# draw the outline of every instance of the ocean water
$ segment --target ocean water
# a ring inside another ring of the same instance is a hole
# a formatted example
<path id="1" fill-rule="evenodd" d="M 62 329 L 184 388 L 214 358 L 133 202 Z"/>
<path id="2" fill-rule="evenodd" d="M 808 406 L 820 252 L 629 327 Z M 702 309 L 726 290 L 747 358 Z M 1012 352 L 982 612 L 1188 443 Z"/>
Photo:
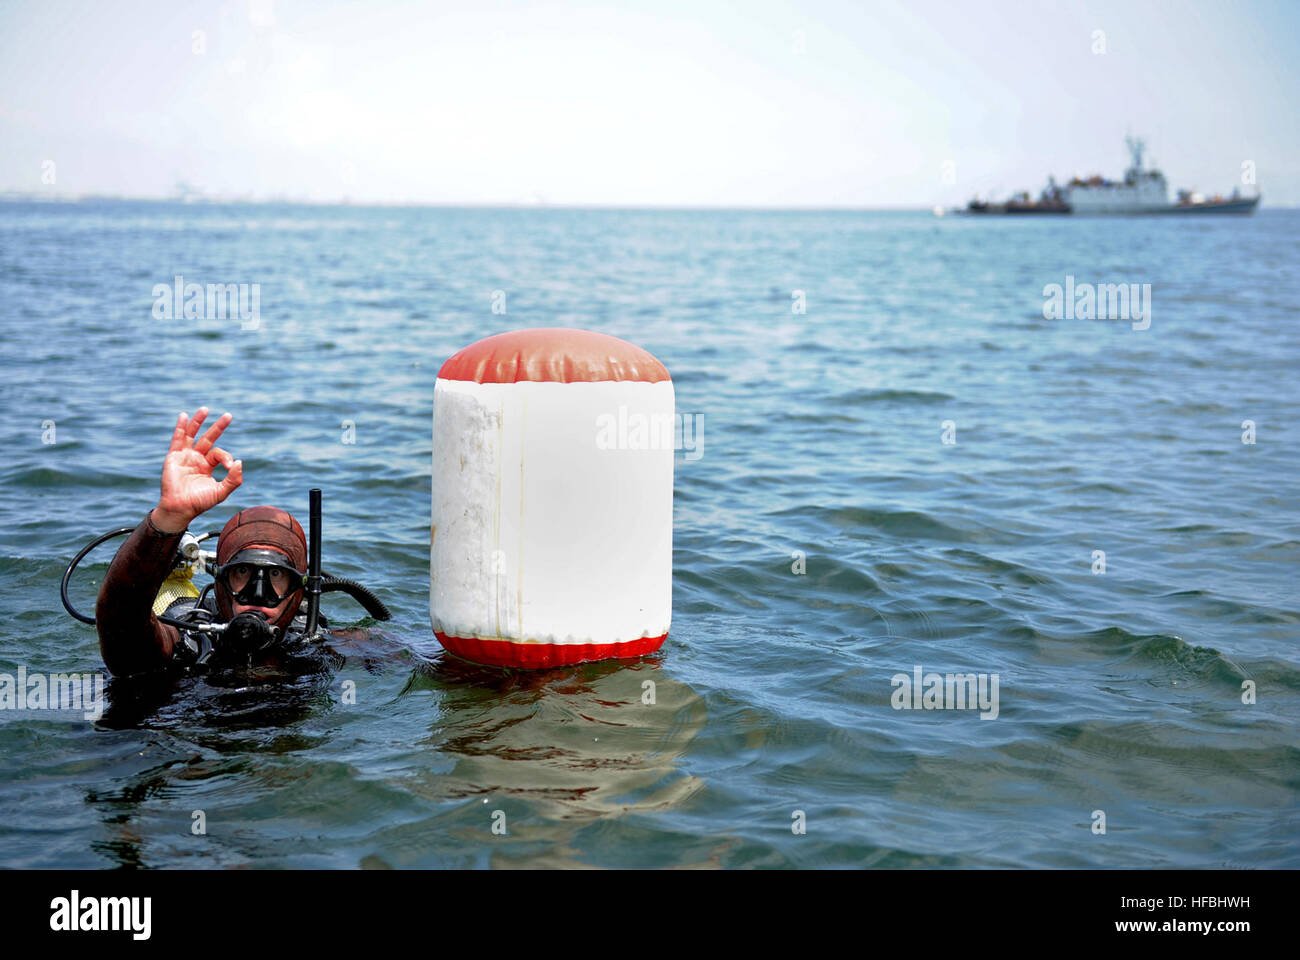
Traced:
<path id="1" fill-rule="evenodd" d="M 1300 490 L 1300 212 L 1264 209 L 1251 219 L 940 219 L 924 213 L 383 209 L 110 203 L 0 204 L 0 673 L 101 672 L 95 631 L 64 614 L 57 591 L 66 561 L 96 533 L 137 522 L 153 503 L 175 413 L 204 404 L 236 414 L 222 444 L 245 461 L 245 485 L 201 527 L 218 528 L 236 507 L 275 502 L 305 518 L 309 486 L 325 489 L 325 568 L 371 585 L 396 615 L 329 670 L 300 677 L 197 678 L 147 690 L 110 683 L 108 712 L 95 723 L 72 711 L 0 710 L 0 865 L 8 867 L 527 867 L 1300 867 Z M 585 327 L 628 338 L 657 354 L 673 373 L 680 412 L 704 415 L 702 457 L 676 463 L 673 631 L 656 656 L 533 674 L 469 668 L 442 654 L 428 624 L 430 416 L 434 375 L 451 352 L 494 331 L 544 325 Z M 259 284 L 259 322 L 155 318 L 153 287 L 179 275 L 192 282 Z M 997 711 L 896 709 L 894 676 L 915 671 L 997 675 Z M 1150 283 L 1149 328 L 1120 317 L 1044 319 L 1044 287 L 1077 284 Z M 90 555 L 72 593 L 88 611 L 112 546 Z M 335 622 L 356 622 L 361 610 L 336 594 L 325 605 Z"/>

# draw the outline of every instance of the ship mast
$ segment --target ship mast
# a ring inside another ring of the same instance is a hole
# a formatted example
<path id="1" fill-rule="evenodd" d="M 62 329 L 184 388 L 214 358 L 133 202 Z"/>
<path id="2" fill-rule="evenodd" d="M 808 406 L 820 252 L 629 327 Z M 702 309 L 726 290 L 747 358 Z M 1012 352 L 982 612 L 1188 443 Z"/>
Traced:
<path id="1" fill-rule="evenodd" d="M 1125 136 L 1126 144 L 1130 152 L 1131 160 L 1131 165 L 1130 170 L 1136 174 L 1140 174 L 1142 170 L 1143 155 L 1145 147 L 1145 141 L 1140 137 Z"/>

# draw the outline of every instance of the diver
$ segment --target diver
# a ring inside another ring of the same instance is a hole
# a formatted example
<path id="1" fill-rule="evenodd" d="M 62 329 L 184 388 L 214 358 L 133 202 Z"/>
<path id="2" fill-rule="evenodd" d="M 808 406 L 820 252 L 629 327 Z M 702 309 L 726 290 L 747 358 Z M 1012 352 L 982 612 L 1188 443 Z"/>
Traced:
<path id="1" fill-rule="evenodd" d="M 358 583 L 322 575 L 319 562 L 320 526 L 319 490 L 312 490 L 310 548 L 302 527 L 286 510 L 261 505 L 236 512 L 221 530 L 212 567 L 213 583 L 200 593 L 186 582 L 179 594 L 164 588 L 188 560 L 201 556 L 188 529 L 198 517 L 225 501 L 243 482 L 242 463 L 216 443 L 234 417 L 226 412 L 199 437 L 209 409 L 203 406 L 191 418 L 180 412 L 162 469 L 160 501 L 137 527 L 112 532 L 86 546 L 64 575 L 64 604 L 74 616 L 97 627 L 104 664 L 113 675 L 123 677 L 173 669 L 188 671 L 212 667 L 272 663 L 313 646 L 324 623 L 318 602 L 321 592 L 340 589 L 357 599 L 376 619 L 387 620 L 390 612 L 376 596 Z M 131 533 L 115 555 L 99 591 L 93 621 L 73 609 L 67 598 L 67 581 L 78 563 L 92 547 L 114 534 Z M 219 482 L 212 475 L 217 465 L 225 468 L 226 476 Z"/>

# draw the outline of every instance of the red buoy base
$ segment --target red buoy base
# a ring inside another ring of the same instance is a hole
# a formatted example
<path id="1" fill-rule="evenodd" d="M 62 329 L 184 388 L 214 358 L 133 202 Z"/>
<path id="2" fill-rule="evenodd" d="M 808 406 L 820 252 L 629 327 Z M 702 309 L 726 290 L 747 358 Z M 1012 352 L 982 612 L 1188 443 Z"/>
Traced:
<path id="1" fill-rule="evenodd" d="M 480 664 L 527 669 L 542 669 L 610 659 L 630 659 L 640 657 L 658 650 L 666 639 L 667 634 L 616 643 L 563 644 L 543 643 L 521 643 L 502 640 L 457 637 L 435 632 L 436 637 L 447 651 L 463 659 Z"/>

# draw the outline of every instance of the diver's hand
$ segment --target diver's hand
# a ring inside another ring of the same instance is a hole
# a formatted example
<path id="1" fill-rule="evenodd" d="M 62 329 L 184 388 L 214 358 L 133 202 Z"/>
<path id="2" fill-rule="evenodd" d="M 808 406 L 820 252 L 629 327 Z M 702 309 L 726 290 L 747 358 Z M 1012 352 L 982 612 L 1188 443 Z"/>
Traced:
<path id="1" fill-rule="evenodd" d="M 201 407 L 191 420 L 185 412 L 179 414 L 162 472 L 160 501 L 152 514 L 153 523 L 165 532 L 183 532 L 196 517 L 225 500 L 242 482 L 242 461 L 235 459 L 226 451 L 214 445 L 234 417 L 225 412 L 196 442 L 195 438 L 208 413 L 208 407 Z M 218 464 L 227 469 L 227 476 L 219 483 L 211 474 Z"/>

